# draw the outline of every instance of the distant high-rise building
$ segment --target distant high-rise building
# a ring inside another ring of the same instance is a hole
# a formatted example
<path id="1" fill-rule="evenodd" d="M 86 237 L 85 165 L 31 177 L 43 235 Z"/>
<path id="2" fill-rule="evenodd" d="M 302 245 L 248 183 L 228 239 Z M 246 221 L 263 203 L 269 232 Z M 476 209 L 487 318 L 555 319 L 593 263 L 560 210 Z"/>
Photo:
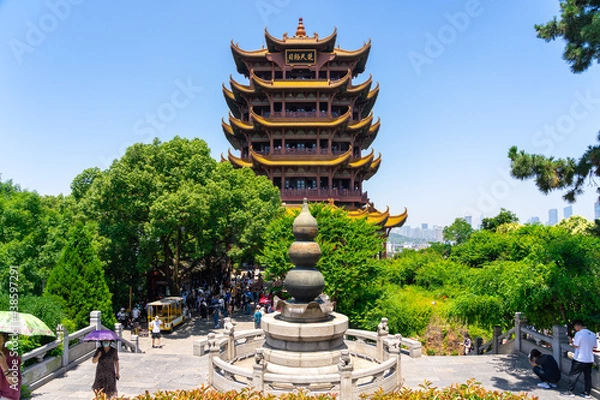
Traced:
<path id="1" fill-rule="evenodd" d="M 421 229 L 423 230 L 427 230 L 428 228 L 428 224 L 426 223 L 422 223 L 421 225 Z"/>
<path id="2" fill-rule="evenodd" d="M 573 209 L 572 205 L 563 208 L 564 218 L 566 219 L 570 218 L 573 214 Z"/>
<path id="3" fill-rule="evenodd" d="M 594 204 L 594 218 L 596 219 L 600 219 L 600 200 Z"/>
<path id="4" fill-rule="evenodd" d="M 533 224 L 540 223 L 540 221 L 539 217 L 535 216 L 530 217 L 527 223 L 529 224 Z"/>
<path id="5" fill-rule="evenodd" d="M 558 210 L 556 209 L 550 209 L 548 212 L 548 221 L 547 225 L 552 226 L 557 224 L 558 222 Z"/>
<path id="6" fill-rule="evenodd" d="M 472 227 L 472 216 L 465 216 L 464 218 L 467 223 Z"/>

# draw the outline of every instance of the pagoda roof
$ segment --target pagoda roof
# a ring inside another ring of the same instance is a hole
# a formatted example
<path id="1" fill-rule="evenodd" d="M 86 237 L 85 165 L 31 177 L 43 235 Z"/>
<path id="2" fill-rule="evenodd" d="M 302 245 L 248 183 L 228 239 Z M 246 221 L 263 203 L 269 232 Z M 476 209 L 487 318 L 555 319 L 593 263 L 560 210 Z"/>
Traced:
<path id="1" fill-rule="evenodd" d="M 262 117 L 251 111 L 251 117 L 253 121 L 259 125 L 270 128 L 284 128 L 297 127 L 332 128 L 341 126 L 349 120 L 352 114 L 349 109 L 345 114 L 333 119 L 304 119 L 300 118 L 280 119 L 269 119 Z"/>
<path id="2" fill-rule="evenodd" d="M 236 130 L 245 131 L 249 131 L 254 130 L 254 126 L 250 123 L 242 121 L 241 120 L 236 118 L 231 114 L 229 116 L 229 120 L 233 129 Z"/>
<path id="3" fill-rule="evenodd" d="M 245 167 L 252 168 L 253 164 L 240 158 L 235 156 L 231 153 L 230 149 L 228 149 L 228 158 L 230 162 L 236 166 L 241 167 Z M 223 155 L 222 158 L 223 160 Z"/>
<path id="4" fill-rule="evenodd" d="M 235 116 L 236 118 L 240 118 L 241 117 L 241 113 L 240 106 L 236 97 L 234 93 L 230 90 L 223 84 L 222 87 L 224 96 L 227 104 L 230 110 Z"/>
<path id="5" fill-rule="evenodd" d="M 360 120 L 355 123 L 351 124 L 348 125 L 347 129 L 350 131 L 354 131 L 364 129 L 370 126 L 372 122 L 373 118 L 373 114 L 372 113 L 367 116 L 367 117 Z"/>
<path id="6" fill-rule="evenodd" d="M 233 42 L 232 40 L 230 45 L 237 71 L 241 74 L 247 76 L 249 75 L 249 71 L 245 62 L 245 60 L 250 61 L 266 61 L 266 55 L 268 54 L 268 50 L 264 48 L 257 50 L 249 51 L 241 49 L 238 44 Z"/>
<path id="7" fill-rule="evenodd" d="M 239 150 L 241 145 L 246 139 L 242 133 L 243 129 L 238 129 L 238 127 L 234 125 L 234 126 L 227 124 L 223 118 L 222 120 L 222 127 L 225 134 L 226 138 L 234 148 L 234 149 Z"/>
<path id="8" fill-rule="evenodd" d="M 275 52 L 290 48 L 298 49 L 307 48 L 315 49 L 326 52 L 332 52 L 334 48 L 337 36 L 337 28 L 328 36 L 321 39 L 317 33 L 313 33 L 313 36 L 306 36 L 306 32 L 303 23 L 303 19 L 299 18 L 298 26 L 295 35 L 290 37 L 287 32 L 283 34 L 282 40 L 271 35 L 265 27 L 265 37 L 267 48 L 270 52 Z"/>
<path id="9" fill-rule="evenodd" d="M 379 168 L 381 164 L 382 158 L 380 153 L 377 158 L 372 161 L 369 167 L 369 170 L 365 176 L 365 180 L 369 179 L 376 173 Z"/>
<path id="10" fill-rule="evenodd" d="M 358 160 L 349 163 L 349 167 L 353 169 L 357 169 L 371 164 L 373 160 L 374 156 L 374 150 L 372 149 L 370 154 L 364 157 L 362 157 Z"/>
<path id="11" fill-rule="evenodd" d="M 379 117 L 377 121 L 377 122 L 371 125 L 368 130 L 366 134 L 360 135 L 363 139 L 362 143 L 361 150 L 364 150 L 368 148 L 372 143 L 376 137 L 380 128 L 381 124 L 381 121 Z"/>
<path id="12" fill-rule="evenodd" d="M 293 167 L 299 167 L 303 166 L 314 167 L 332 167 L 344 164 L 352 157 L 352 147 L 350 146 L 349 150 L 338 156 L 311 160 L 306 158 L 301 160 L 279 159 L 275 160 L 270 157 L 259 154 L 254 151 L 251 145 L 250 150 L 250 156 L 254 162 L 263 166 L 272 167 L 282 167 L 286 166 Z"/>
<path id="13" fill-rule="evenodd" d="M 248 85 L 241 84 L 234 80 L 232 75 L 230 75 L 230 77 L 231 91 L 234 96 L 235 99 L 239 101 L 242 99 L 242 94 L 247 94 L 251 95 L 256 93 L 255 89 L 252 87 Z"/>
<path id="14" fill-rule="evenodd" d="M 364 82 L 358 85 L 354 85 L 349 87 L 346 91 L 347 93 L 354 94 L 358 94 L 361 99 L 362 100 L 366 99 L 368 95 L 370 87 L 371 87 L 372 83 L 372 75 L 370 75 L 368 79 Z"/>
<path id="15" fill-rule="evenodd" d="M 325 79 L 305 80 L 298 79 L 276 80 L 272 80 L 270 81 L 259 78 L 251 71 L 251 77 L 256 86 L 268 90 L 304 90 L 308 89 L 319 90 L 333 90 L 345 87 L 351 78 L 351 71 L 348 69 L 348 73 L 341 79 L 334 81 Z"/>
<path id="16" fill-rule="evenodd" d="M 364 72 L 371 47 L 371 41 L 370 38 L 368 42 L 364 43 L 362 47 L 356 50 L 347 50 L 337 47 L 332 51 L 335 56 L 334 60 L 338 61 L 342 60 L 349 61 L 356 59 L 358 59 L 358 63 L 357 63 L 353 72 L 355 76 L 363 72 Z"/>
<path id="17" fill-rule="evenodd" d="M 348 211 L 348 215 L 353 218 L 367 217 L 368 222 L 375 224 L 384 228 L 393 228 L 402 226 L 405 222 L 408 216 L 407 208 L 405 206 L 403 213 L 395 215 L 390 215 L 388 206 L 383 212 L 377 210 L 371 203 L 368 203 L 367 207 L 355 210 Z"/>
<path id="18" fill-rule="evenodd" d="M 367 94 L 365 103 L 364 104 L 362 112 L 363 113 L 365 114 L 371 112 L 372 109 L 375 103 L 379 93 L 379 83 L 377 83 L 376 87 Z"/>
<path id="19" fill-rule="evenodd" d="M 402 226 L 408 217 L 408 212 L 405 206 L 403 213 L 396 215 L 390 215 L 388 206 L 384 212 L 378 210 L 369 202 L 366 207 L 353 210 L 347 210 L 343 207 L 336 206 L 332 198 L 325 203 L 335 209 L 344 209 L 349 217 L 354 219 L 357 218 L 366 218 L 367 222 L 385 228 L 393 228 Z M 291 204 L 285 204 L 286 211 L 290 212 L 293 210 L 300 209 L 301 205 Z"/>
<path id="20" fill-rule="evenodd" d="M 405 222 L 408 216 L 407 208 L 405 207 L 403 213 L 396 215 L 390 215 L 385 223 L 384 228 L 388 228 L 401 227 Z"/>

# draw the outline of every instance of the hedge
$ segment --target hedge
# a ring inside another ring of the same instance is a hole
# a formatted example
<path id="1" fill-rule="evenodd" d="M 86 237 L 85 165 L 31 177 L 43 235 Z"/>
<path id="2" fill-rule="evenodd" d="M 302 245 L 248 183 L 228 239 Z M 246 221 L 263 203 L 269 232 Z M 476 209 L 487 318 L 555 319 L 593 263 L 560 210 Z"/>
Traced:
<path id="1" fill-rule="evenodd" d="M 454 384 L 445 388 L 437 388 L 430 382 L 426 381 L 417 389 L 403 388 L 396 392 L 386 393 L 379 391 L 370 395 L 361 395 L 361 400 L 453 400 L 461 399 L 470 400 L 537 400 L 536 396 L 523 392 L 517 393 L 492 390 L 487 390 L 479 383 L 472 379 L 462 384 Z M 344 400 L 334 394 L 309 395 L 306 391 L 301 391 L 278 396 L 271 394 L 261 394 L 255 391 L 246 389 L 239 392 L 234 391 L 220 392 L 206 386 L 191 390 L 161 391 L 151 394 L 147 391 L 143 394 L 132 397 L 118 397 L 119 400 L 278 400 Z M 105 400 L 109 399 L 103 394 L 98 394 L 94 400 Z"/>

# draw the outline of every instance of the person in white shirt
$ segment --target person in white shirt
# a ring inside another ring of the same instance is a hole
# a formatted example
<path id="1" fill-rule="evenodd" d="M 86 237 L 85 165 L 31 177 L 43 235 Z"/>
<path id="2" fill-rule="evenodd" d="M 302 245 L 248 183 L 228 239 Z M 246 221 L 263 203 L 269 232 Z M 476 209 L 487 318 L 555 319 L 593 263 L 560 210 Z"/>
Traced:
<path id="1" fill-rule="evenodd" d="M 594 362 L 594 355 L 593 351 L 596 346 L 596 338 L 594 333 L 587 329 L 582 320 L 575 320 L 573 323 L 576 333 L 571 343 L 575 350 L 569 375 L 569 395 L 573 396 L 576 384 L 581 374 L 584 376 L 584 390 L 580 395 L 585 398 L 590 398 L 591 388 L 591 373 Z"/>
<path id="2" fill-rule="evenodd" d="M 150 324 L 151 328 L 152 344 L 152 348 L 158 347 L 158 349 L 162 347 L 160 343 L 161 337 L 161 328 L 162 322 L 159 318 L 159 316 L 155 316 L 155 318 Z M 156 346 L 155 345 L 155 340 L 157 340 L 158 341 Z"/>

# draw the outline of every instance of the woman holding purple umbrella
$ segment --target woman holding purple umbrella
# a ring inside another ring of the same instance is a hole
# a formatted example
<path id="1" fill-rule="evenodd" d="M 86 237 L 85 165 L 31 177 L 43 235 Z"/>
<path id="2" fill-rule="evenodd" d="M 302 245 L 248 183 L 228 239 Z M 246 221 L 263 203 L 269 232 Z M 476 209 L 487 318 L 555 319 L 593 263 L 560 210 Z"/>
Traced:
<path id="1" fill-rule="evenodd" d="M 92 360 L 93 364 L 97 364 L 95 380 L 92 387 L 95 394 L 102 392 L 106 394 L 107 397 L 111 399 L 117 397 L 117 390 L 116 381 L 120 378 L 119 369 L 119 360 L 117 350 L 111 346 L 112 341 L 106 340 L 102 340 L 100 346 L 96 351 Z"/>

